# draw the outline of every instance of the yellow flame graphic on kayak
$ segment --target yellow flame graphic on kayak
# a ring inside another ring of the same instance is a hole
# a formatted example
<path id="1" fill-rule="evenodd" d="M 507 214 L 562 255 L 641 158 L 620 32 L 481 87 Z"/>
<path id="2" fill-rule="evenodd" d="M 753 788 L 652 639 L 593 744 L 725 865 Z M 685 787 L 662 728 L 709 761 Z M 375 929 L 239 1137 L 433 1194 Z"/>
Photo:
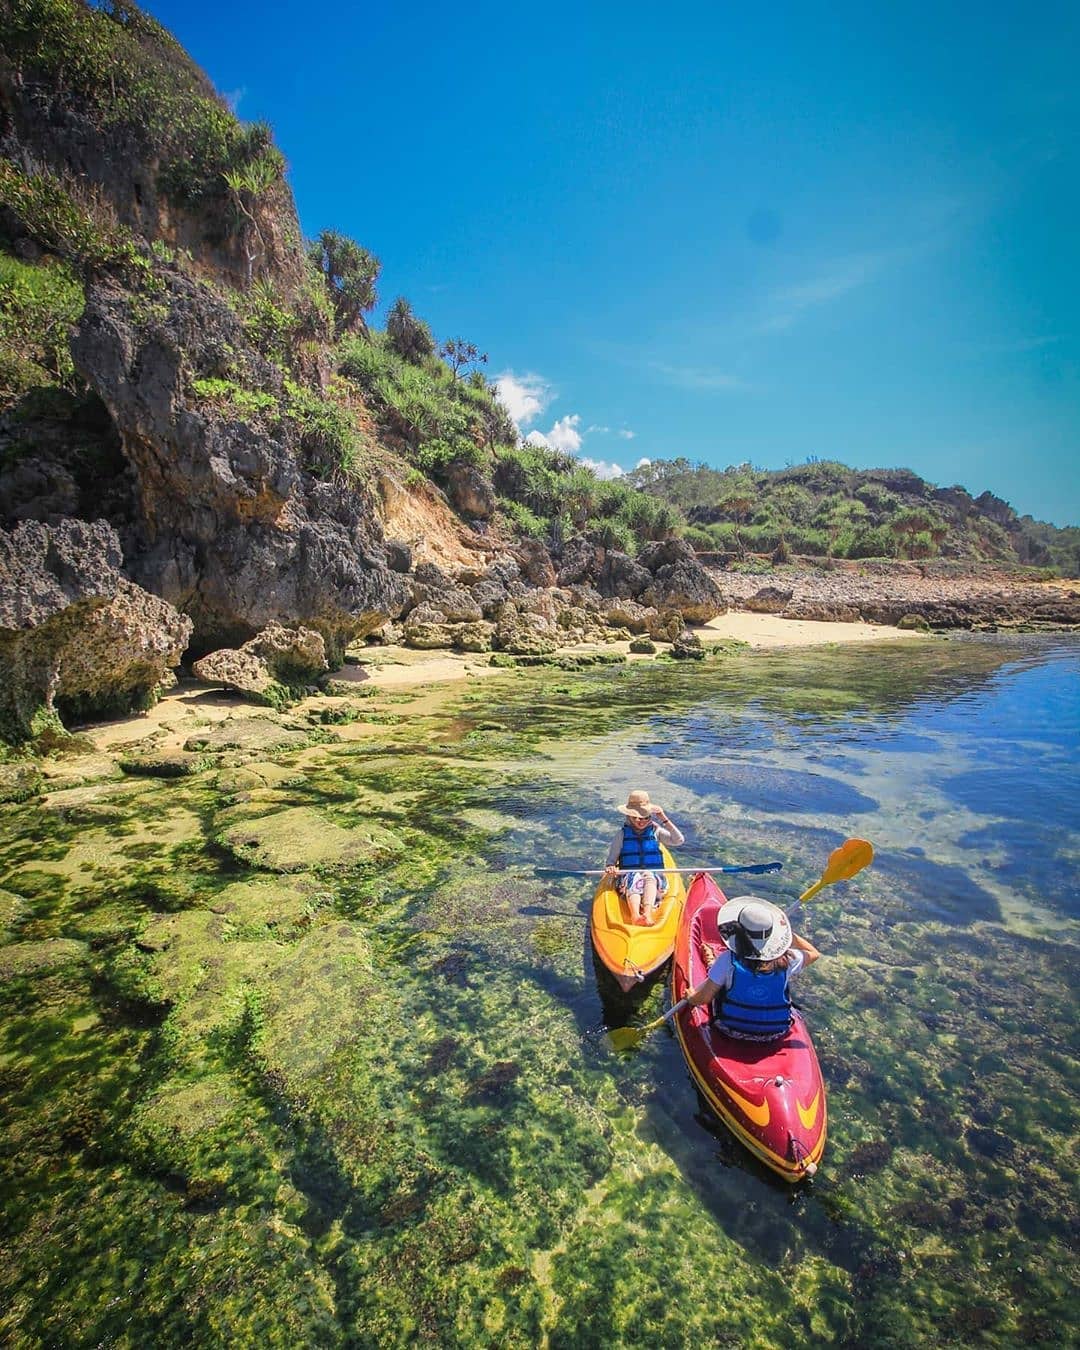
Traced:
<path id="1" fill-rule="evenodd" d="M 769 1124 L 770 1112 L 768 1101 L 764 1100 L 760 1105 L 756 1105 L 727 1086 L 724 1093 L 754 1124 L 762 1128 Z"/>
<path id="2" fill-rule="evenodd" d="M 812 1128 L 817 1118 L 821 1100 L 821 1094 L 819 1090 L 808 1108 L 804 1108 L 796 1098 L 796 1105 L 800 1119 L 804 1128 L 808 1130 Z"/>

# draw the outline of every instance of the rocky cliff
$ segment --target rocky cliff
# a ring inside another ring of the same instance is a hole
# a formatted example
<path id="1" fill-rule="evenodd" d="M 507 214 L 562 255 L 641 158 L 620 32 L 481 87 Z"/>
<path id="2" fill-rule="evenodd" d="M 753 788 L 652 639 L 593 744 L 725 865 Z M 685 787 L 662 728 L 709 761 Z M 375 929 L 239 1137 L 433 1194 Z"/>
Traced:
<path id="1" fill-rule="evenodd" d="M 380 629 L 422 646 L 443 643 L 524 653 L 628 631 L 677 634 L 686 618 L 707 617 L 724 607 L 720 594 L 685 547 L 634 562 L 617 546 L 636 542 L 624 525 L 591 542 L 578 536 L 564 559 L 517 532 L 535 517 L 499 513 L 491 468 L 500 443 L 513 452 L 514 429 L 481 378 L 462 379 L 439 360 L 426 327 L 400 301 L 384 341 L 362 319 L 378 264 L 352 242 L 324 236 L 323 272 L 305 251 L 282 160 L 265 127 L 242 127 L 168 33 L 133 5 L 89 5 L 77 0 L 8 0 L 0 5 L 0 301 L 0 546 L 8 604 L 0 618 L 0 678 L 6 687 L 5 736 L 27 736 L 61 712 L 78 716 L 150 698 L 172 664 L 223 648 L 243 649 L 216 664 L 278 689 L 275 671 L 250 672 L 281 640 L 258 639 L 262 631 L 314 634 L 321 653 L 310 674 L 338 661 L 346 643 Z M 527 500 L 530 470 L 511 455 L 503 473 Z M 311 638 L 285 637 L 285 645 L 314 650 Z M 569 482 L 576 465 L 553 466 Z"/>

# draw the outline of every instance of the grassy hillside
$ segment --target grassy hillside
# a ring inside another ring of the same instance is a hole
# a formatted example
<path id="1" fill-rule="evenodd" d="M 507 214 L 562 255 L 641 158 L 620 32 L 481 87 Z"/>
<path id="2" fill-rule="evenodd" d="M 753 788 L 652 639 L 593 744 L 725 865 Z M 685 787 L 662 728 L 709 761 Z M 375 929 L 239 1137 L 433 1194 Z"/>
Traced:
<path id="1" fill-rule="evenodd" d="M 845 558 L 957 559 L 965 561 L 1033 565 L 1073 576 L 1080 574 L 1080 528 L 1059 528 L 1018 515 L 1008 503 L 986 491 L 976 498 L 960 485 L 940 489 L 907 469 L 855 470 L 835 461 L 814 461 L 776 471 L 757 470 L 746 464 L 721 470 L 681 459 L 656 462 L 634 472 L 631 482 L 686 514 L 688 538 L 697 549 L 737 554 L 768 553 L 782 561 L 791 554 Z"/>

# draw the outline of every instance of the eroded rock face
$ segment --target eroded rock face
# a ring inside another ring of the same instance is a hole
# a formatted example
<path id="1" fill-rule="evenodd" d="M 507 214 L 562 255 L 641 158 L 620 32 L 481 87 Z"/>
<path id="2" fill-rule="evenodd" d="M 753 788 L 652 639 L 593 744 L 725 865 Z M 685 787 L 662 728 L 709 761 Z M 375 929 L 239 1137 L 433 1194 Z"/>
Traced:
<path id="1" fill-rule="evenodd" d="M 133 316 L 130 294 L 106 278 L 89 287 L 86 309 L 71 346 L 76 365 L 107 406 L 135 476 L 139 523 L 136 548 L 127 561 L 132 577 L 193 618 L 196 644 L 203 650 L 251 636 L 275 621 L 317 628 L 335 648 L 374 629 L 400 612 L 406 601 L 406 588 L 384 547 L 374 502 L 367 489 L 318 462 L 318 448 L 306 443 L 300 423 L 283 413 L 288 404 L 279 373 L 249 348 L 237 318 L 216 293 L 173 270 L 152 313 Z M 268 390 L 268 408 L 259 414 L 198 400 L 192 390 L 192 375 L 224 379 L 241 358 L 247 386 Z"/>
<path id="2" fill-rule="evenodd" d="M 54 525 L 26 521 L 10 533 L 0 531 L 0 734 L 11 741 L 32 737 L 60 712 L 76 717 L 102 713 L 120 713 L 151 699 L 159 686 L 170 681 L 190 636 L 192 623 L 167 602 L 133 584 L 120 573 L 122 557 L 117 533 L 105 522 L 66 520 Z"/>

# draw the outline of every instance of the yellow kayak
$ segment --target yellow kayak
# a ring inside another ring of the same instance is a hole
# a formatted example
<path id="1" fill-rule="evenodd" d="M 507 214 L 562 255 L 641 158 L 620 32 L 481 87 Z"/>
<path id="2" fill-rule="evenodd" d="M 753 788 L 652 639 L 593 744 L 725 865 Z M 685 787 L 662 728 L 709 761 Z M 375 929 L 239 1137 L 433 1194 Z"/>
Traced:
<path id="1" fill-rule="evenodd" d="M 611 879 L 602 878 L 594 896 L 591 918 L 591 937 L 597 954 L 623 990 L 628 992 L 645 977 L 661 968 L 672 954 L 686 895 L 682 877 L 676 874 L 668 877 L 668 891 L 655 911 L 655 923 L 651 926 L 632 924 L 627 902 L 619 896 Z M 676 864 L 667 849 L 661 846 L 665 868 L 674 868 Z"/>

